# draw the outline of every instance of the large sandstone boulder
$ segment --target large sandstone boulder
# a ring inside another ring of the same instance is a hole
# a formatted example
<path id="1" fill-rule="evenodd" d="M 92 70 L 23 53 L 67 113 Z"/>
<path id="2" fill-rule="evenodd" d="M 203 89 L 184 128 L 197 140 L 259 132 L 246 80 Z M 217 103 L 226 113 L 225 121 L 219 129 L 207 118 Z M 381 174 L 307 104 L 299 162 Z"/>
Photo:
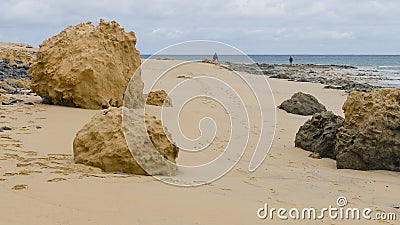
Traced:
<path id="1" fill-rule="evenodd" d="M 135 47 L 136 39 L 134 32 L 126 32 L 114 21 L 110 23 L 100 20 L 99 26 L 95 26 L 90 22 L 69 27 L 65 29 L 60 33 L 42 43 L 37 54 L 37 61 L 31 67 L 29 71 L 32 76 L 32 89 L 40 96 L 51 101 L 52 103 L 62 105 L 92 109 L 98 109 L 112 107 L 120 107 L 123 103 L 123 95 L 130 79 L 141 64 L 139 52 Z M 133 92 L 138 93 L 136 95 L 136 105 L 141 106 L 144 104 L 143 93 L 143 83 L 140 77 L 140 73 L 137 73 Z"/>
<path id="2" fill-rule="evenodd" d="M 377 170 L 381 169 L 385 170 L 400 171 L 400 89 L 377 89 L 370 93 L 358 92 L 351 92 L 343 106 L 345 117 L 344 126 L 338 130 L 336 149 L 337 168 L 342 169 Z"/>
<path id="3" fill-rule="evenodd" d="M 316 113 L 318 113 L 326 111 L 326 108 L 320 103 L 318 101 L 314 96 L 300 92 L 294 94 L 291 98 L 292 99 L 285 100 L 278 108 L 282 109 L 288 112 L 293 114 L 304 115 L 313 115 Z"/>
<path id="4" fill-rule="evenodd" d="M 179 148 L 169 141 L 170 134 L 166 130 L 165 133 L 161 122 L 152 116 L 145 116 L 145 118 L 136 112 L 141 109 L 127 109 L 132 113 L 124 113 L 124 117 L 128 116 L 133 125 L 129 127 L 128 137 L 126 139 L 122 130 L 122 108 L 111 108 L 100 112 L 95 115 L 90 122 L 85 125 L 77 134 L 74 140 L 73 145 L 74 157 L 75 163 L 83 164 L 100 168 L 104 171 L 109 172 L 122 172 L 132 174 L 148 175 L 138 164 L 133 157 L 127 145 L 127 141 L 130 142 L 130 147 L 134 146 L 134 151 L 140 151 L 147 155 L 146 168 L 158 174 L 167 175 L 173 173 L 173 168 L 155 161 L 155 157 L 149 155 L 146 151 L 154 145 L 157 151 L 165 158 L 174 163 L 178 156 Z M 140 128 L 144 120 L 147 127 L 147 131 Z"/>
<path id="5" fill-rule="evenodd" d="M 336 137 L 338 128 L 343 125 L 344 119 L 340 116 L 335 115 L 332 111 L 326 111 L 328 112 L 317 113 L 309 120 L 303 125 L 300 128 L 296 135 L 295 142 L 295 146 L 311 152 L 318 153 L 322 157 L 327 157 L 335 159 L 335 151 Z"/>

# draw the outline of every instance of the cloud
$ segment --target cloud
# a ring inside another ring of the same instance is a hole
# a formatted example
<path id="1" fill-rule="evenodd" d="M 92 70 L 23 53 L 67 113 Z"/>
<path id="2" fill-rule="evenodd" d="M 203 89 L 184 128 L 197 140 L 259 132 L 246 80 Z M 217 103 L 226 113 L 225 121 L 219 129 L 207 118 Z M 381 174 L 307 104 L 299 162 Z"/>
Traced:
<path id="1" fill-rule="evenodd" d="M 400 46 L 395 37 L 400 36 L 400 16 L 398 12 L 400 8 L 400 0 L 367 0 L 363 1 L 355 0 L 326 0 L 322 1 L 308 0 L 234 0 L 225 2 L 210 0 L 199 1 L 195 0 L 180 1 L 176 0 L 165 1 L 159 0 L 134 1 L 128 0 L 76 0 L 64 1 L 42 0 L 3 0 L 2 5 L 3 10 L 0 16 L 0 41 L 23 42 L 38 45 L 44 40 L 57 33 L 67 26 L 88 21 L 98 21 L 101 17 L 110 20 L 116 20 L 127 30 L 134 30 L 138 38 L 138 48 L 145 53 L 150 53 L 177 42 L 195 39 L 209 39 L 226 42 L 250 53 L 338 53 L 333 51 L 342 51 L 342 46 L 352 46 L 343 50 L 350 50 L 354 53 L 373 52 L 380 53 L 399 53 Z M 318 51 L 314 50 L 316 45 L 321 46 Z"/>

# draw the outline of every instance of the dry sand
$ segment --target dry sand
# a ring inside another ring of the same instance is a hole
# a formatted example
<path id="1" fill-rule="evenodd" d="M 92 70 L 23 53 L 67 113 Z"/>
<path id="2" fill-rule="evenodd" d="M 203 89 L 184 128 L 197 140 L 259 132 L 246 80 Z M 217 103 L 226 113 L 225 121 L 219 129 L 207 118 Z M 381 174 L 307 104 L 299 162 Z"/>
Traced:
<path id="1" fill-rule="evenodd" d="M 340 196 L 348 197 L 349 207 L 370 208 L 379 212 L 396 212 L 399 221 L 400 215 L 392 206 L 400 204 L 400 173 L 385 171 L 369 171 L 337 170 L 334 159 L 315 159 L 308 157 L 310 153 L 294 147 L 294 138 L 298 129 L 309 117 L 293 115 L 277 109 L 277 126 L 275 138 L 271 149 L 264 163 L 253 173 L 246 172 L 252 152 L 246 152 L 243 158 L 236 167 L 222 178 L 211 184 L 193 188 L 185 188 L 168 185 L 158 181 L 151 177 L 119 175 L 103 173 L 97 169 L 73 164 L 72 141 L 76 133 L 91 117 L 97 111 L 37 104 L 33 106 L 20 104 L 12 106 L 0 106 L 0 114 L 6 117 L 0 119 L 0 126 L 8 126 L 14 130 L 0 133 L 0 224 L 189 224 L 278 224 L 285 223 L 296 224 L 292 221 L 268 220 L 263 221 L 257 218 L 257 209 L 268 203 L 270 207 L 302 208 L 307 207 L 323 208 L 331 205 L 336 206 L 336 199 Z M 343 115 L 341 107 L 348 95 L 342 91 L 323 89 L 322 84 L 298 83 L 275 79 L 269 79 L 277 105 L 297 91 L 307 92 L 317 97 L 320 102 L 335 113 Z M 213 115 L 221 126 L 227 126 L 227 116 L 215 102 L 201 99 L 187 106 L 182 115 L 182 129 L 189 137 L 196 137 L 198 120 L 203 115 Z M 233 82 L 227 70 L 208 64 L 195 64 L 180 70 L 176 70 L 169 73 L 166 80 L 160 83 L 158 88 L 168 89 L 184 79 L 176 76 L 192 77 L 217 74 Z M 217 136 L 215 144 L 195 158 L 187 153 L 181 153 L 178 159 L 179 163 L 187 164 L 198 163 L 217 156 L 226 144 L 227 134 L 223 129 Z M 295 221 L 300 224 L 369 224 L 365 221 L 345 221 L 325 219 L 318 221 Z M 160 72 L 175 62 L 170 60 L 158 60 L 150 62 L 154 73 Z M 153 106 L 148 106 L 147 113 L 158 114 L 158 109 Z M 378 224 L 398 224 L 398 221 L 386 221 Z M 32 101 L 40 102 L 38 97 L 30 97 Z M 250 145 L 254 145 L 254 140 L 250 139 Z M 257 108 L 250 106 L 250 111 Z M 369 221 L 371 225 L 377 221 Z"/>

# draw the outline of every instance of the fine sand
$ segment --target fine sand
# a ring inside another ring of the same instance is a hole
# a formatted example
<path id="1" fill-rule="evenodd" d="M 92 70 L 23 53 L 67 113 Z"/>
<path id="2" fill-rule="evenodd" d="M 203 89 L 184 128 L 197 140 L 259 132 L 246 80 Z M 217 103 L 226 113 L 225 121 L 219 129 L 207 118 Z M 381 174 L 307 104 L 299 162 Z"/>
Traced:
<path id="1" fill-rule="evenodd" d="M 103 173 L 99 169 L 73 164 L 72 142 L 76 133 L 97 111 L 39 104 L 26 105 L 22 104 L 0 107 L 0 126 L 7 126 L 13 129 L 0 133 L 0 224 L 83 224 L 230 224 L 279 224 L 283 223 L 318 224 L 398 224 L 398 220 L 379 223 L 375 221 L 345 221 L 326 219 L 315 221 L 282 221 L 276 218 L 272 221 L 257 219 L 257 210 L 266 203 L 271 207 L 299 208 L 312 207 L 319 209 L 330 206 L 337 207 L 336 199 L 341 196 L 347 197 L 349 207 L 370 208 L 376 212 L 396 213 L 399 220 L 400 214 L 393 206 L 400 204 L 400 173 L 385 171 L 371 171 L 337 170 L 335 161 L 330 159 L 316 159 L 308 157 L 310 153 L 294 147 L 294 137 L 299 127 L 310 117 L 295 115 L 276 109 L 276 131 L 274 141 L 266 160 L 254 173 L 248 173 L 248 167 L 252 153 L 247 151 L 241 161 L 227 174 L 213 183 L 197 187 L 185 188 L 168 185 L 150 177 Z M 229 116 L 216 102 L 205 99 L 197 99 L 182 111 L 181 129 L 191 139 L 199 136 L 198 125 L 199 119 L 205 116 L 214 117 L 219 128 L 214 142 L 209 148 L 195 156 L 182 151 L 178 159 L 178 163 L 193 165 L 206 162 L 218 156 L 228 141 Z M 343 91 L 323 89 L 323 85 L 310 83 L 298 83 L 275 79 L 268 79 L 277 105 L 298 91 L 312 94 L 332 112 L 344 116 L 341 107 L 348 95 Z M 156 85 L 155 90 L 162 88 L 168 90 L 183 80 L 199 76 L 217 76 L 230 82 L 235 86 L 239 81 L 228 70 L 209 64 L 196 63 L 169 72 L 163 81 Z M 153 60 L 148 65 L 154 74 L 158 74 L 177 62 L 170 60 Z M 245 97 L 250 115 L 257 115 L 257 107 L 253 105 L 254 99 Z M 159 107 L 147 106 L 147 113 L 159 115 Z M 22 98 L 39 103 L 41 98 L 21 96 Z M 261 128 L 250 120 L 253 133 Z M 255 139 L 250 138 L 249 143 L 250 147 L 255 145 Z M 149 85 L 148 78 L 144 75 L 145 88 Z M 253 77 L 248 79 L 264 79 L 264 77 Z M 204 89 L 210 88 L 205 84 Z"/>

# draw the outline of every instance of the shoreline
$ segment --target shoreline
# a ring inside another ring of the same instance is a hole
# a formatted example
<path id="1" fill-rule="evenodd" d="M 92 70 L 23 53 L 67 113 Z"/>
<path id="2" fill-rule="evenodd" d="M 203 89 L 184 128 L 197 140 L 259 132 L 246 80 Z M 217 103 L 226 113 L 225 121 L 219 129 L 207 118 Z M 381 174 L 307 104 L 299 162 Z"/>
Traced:
<path id="1" fill-rule="evenodd" d="M 354 66 L 342 65 L 295 64 L 291 65 L 287 64 L 265 64 L 267 63 L 259 64 L 260 63 L 252 64 L 240 64 L 228 62 L 223 62 L 222 65 L 229 69 L 231 69 L 256 75 L 264 75 L 270 78 L 284 79 L 289 81 L 302 82 L 319 83 L 325 85 L 323 88 L 344 90 L 348 92 L 355 91 L 360 91 L 369 92 L 377 88 L 384 88 L 390 86 L 384 86 L 378 83 L 386 79 L 381 76 L 376 74 L 378 71 L 361 69 L 361 70 Z M 393 88 L 400 88 L 400 86 L 398 87 L 394 86 Z"/>
<path id="2" fill-rule="evenodd" d="M 329 89 L 337 89 L 344 90 L 348 92 L 355 91 L 360 91 L 369 92 L 377 88 L 400 88 L 400 77 L 397 77 L 395 70 L 387 71 L 385 73 L 381 70 L 358 66 L 334 64 L 310 64 L 312 63 L 300 64 L 296 63 L 292 65 L 288 64 L 260 63 L 240 63 L 228 61 L 220 61 L 220 65 L 225 67 L 225 68 L 256 75 L 265 75 L 272 78 L 285 79 L 292 81 L 318 83 L 324 84 Z M 172 56 L 159 57 L 154 60 L 164 60 L 201 61 L 205 63 L 213 63 L 208 59 L 207 58 L 200 60 L 185 58 L 187 56 L 182 56 L 175 58 L 171 58 Z M 146 60 L 148 58 L 142 58 L 142 60 Z"/>

